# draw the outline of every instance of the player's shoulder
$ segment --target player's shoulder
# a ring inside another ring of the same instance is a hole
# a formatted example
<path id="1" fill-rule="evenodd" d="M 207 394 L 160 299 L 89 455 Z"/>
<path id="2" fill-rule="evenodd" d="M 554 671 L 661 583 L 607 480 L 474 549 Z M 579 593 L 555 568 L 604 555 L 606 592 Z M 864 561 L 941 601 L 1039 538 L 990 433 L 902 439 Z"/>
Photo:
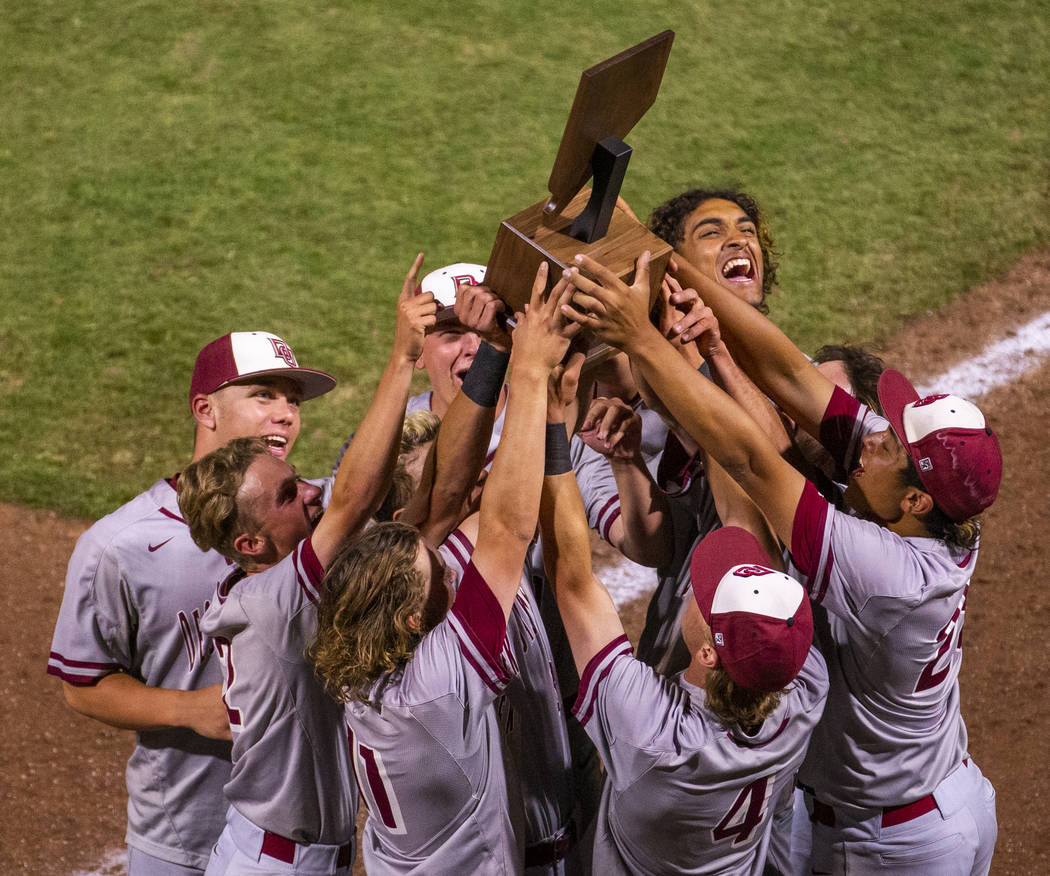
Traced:
<path id="1" fill-rule="evenodd" d="M 136 565 L 158 562 L 169 567 L 176 567 L 186 560 L 202 559 L 205 555 L 193 542 L 188 529 L 179 511 L 176 491 L 170 481 L 162 479 L 153 484 L 150 488 L 94 523 L 79 538 L 70 562 L 71 570 L 98 563 L 103 555 L 110 554 L 121 562 Z"/>
<path id="2" fill-rule="evenodd" d="M 812 645 L 796 678 L 787 689 L 782 701 L 791 704 L 789 708 L 810 711 L 815 707 L 823 708 L 829 689 L 829 675 L 826 662 L 816 645 Z"/>
<path id="3" fill-rule="evenodd" d="M 457 702 L 463 704 L 461 677 L 464 671 L 464 656 L 459 638 L 446 619 L 438 624 L 426 634 L 404 666 L 388 674 L 377 682 L 372 692 L 379 697 L 384 707 L 413 710 L 432 704 L 454 695 Z"/>
<path id="4" fill-rule="evenodd" d="M 252 615 L 260 621 L 268 621 L 279 625 L 285 623 L 303 611 L 315 608 L 320 598 L 320 587 L 323 576 L 323 570 L 314 553 L 309 538 L 301 542 L 285 557 L 273 566 L 260 572 L 235 579 L 229 579 L 231 585 L 220 585 L 220 594 L 225 586 L 238 601 L 250 608 Z"/>
<path id="5" fill-rule="evenodd" d="M 428 390 L 410 398 L 406 406 L 406 414 L 410 414 L 419 411 L 431 411 L 432 390 Z"/>

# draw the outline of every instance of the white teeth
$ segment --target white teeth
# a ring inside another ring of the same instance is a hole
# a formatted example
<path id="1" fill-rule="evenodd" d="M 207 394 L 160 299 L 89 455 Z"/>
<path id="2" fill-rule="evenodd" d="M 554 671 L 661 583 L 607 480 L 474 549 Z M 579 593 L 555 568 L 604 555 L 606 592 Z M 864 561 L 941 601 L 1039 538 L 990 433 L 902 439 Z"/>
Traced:
<path id="1" fill-rule="evenodd" d="M 742 268 L 745 270 L 745 274 L 750 272 L 751 264 L 750 260 L 746 258 L 735 258 L 730 260 L 724 265 L 722 270 L 723 276 L 728 276 L 731 272 L 737 268 Z"/>
<path id="2" fill-rule="evenodd" d="M 287 440 L 284 436 L 272 435 L 263 436 L 265 441 L 272 446 L 282 447 L 287 444 Z"/>

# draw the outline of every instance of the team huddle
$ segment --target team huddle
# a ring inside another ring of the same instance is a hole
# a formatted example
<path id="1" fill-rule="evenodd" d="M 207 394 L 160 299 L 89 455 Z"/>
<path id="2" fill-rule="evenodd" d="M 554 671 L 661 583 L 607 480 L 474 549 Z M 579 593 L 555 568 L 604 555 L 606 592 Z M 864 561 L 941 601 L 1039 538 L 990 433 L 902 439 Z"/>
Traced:
<path id="1" fill-rule="evenodd" d="M 862 348 L 826 347 L 807 357 L 764 314 L 776 278 L 768 229 L 754 200 L 735 190 L 689 190 L 653 210 L 648 227 L 676 250 L 656 304 L 650 308 L 648 253 L 640 256 L 631 286 L 583 254 L 557 277 L 541 265 L 524 312 L 510 313 L 479 265 L 455 264 L 423 276 L 419 254 L 404 278 L 388 360 L 371 405 L 326 478 L 303 479 L 288 460 L 301 428 L 301 405 L 336 386 L 332 375 L 300 366 L 288 342 L 265 331 L 231 331 L 200 349 L 188 394 L 195 427 L 192 462 L 92 526 L 73 551 L 48 666 L 74 710 L 138 735 L 127 769 L 129 876 L 349 873 L 359 857 L 367 874 L 988 873 L 996 838 L 995 791 L 968 754 L 958 683 L 967 593 L 979 550 L 980 515 L 996 498 L 1003 464 L 997 439 L 977 406 L 953 395 L 920 396 L 905 377 Z M 592 531 L 625 556 L 655 570 L 656 586 L 636 649 L 592 564 Z M 610 345 L 610 357 L 585 369 L 582 349 L 594 337 Z M 410 398 L 415 370 L 425 368 L 431 390 Z M 358 811 L 368 812 L 357 847 Z"/>

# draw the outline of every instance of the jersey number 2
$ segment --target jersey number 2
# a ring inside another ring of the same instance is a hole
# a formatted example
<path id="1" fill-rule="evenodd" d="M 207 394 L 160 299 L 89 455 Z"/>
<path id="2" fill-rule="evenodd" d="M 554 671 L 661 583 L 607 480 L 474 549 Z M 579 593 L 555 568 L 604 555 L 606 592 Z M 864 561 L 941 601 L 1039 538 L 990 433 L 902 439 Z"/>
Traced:
<path id="1" fill-rule="evenodd" d="M 744 787 L 739 793 L 729 810 L 712 832 L 712 838 L 715 843 L 732 839 L 734 846 L 739 846 L 751 840 L 757 827 L 763 822 L 767 809 L 767 803 L 773 784 L 774 774 L 756 780 Z"/>

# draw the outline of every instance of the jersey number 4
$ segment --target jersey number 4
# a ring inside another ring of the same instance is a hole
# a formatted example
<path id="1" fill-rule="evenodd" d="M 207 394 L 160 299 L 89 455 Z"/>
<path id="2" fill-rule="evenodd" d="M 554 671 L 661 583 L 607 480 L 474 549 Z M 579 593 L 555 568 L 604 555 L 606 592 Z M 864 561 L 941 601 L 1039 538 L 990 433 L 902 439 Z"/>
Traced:
<path id="1" fill-rule="evenodd" d="M 732 840 L 733 846 L 739 846 L 748 842 L 754 837 L 756 829 L 763 823 L 767 810 L 768 799 L 773 786 L 774 774 L 756 780 L 744 787 L 740 792 L 724 817 L 712 831 L 712 841 L 717 842 Z"/>

